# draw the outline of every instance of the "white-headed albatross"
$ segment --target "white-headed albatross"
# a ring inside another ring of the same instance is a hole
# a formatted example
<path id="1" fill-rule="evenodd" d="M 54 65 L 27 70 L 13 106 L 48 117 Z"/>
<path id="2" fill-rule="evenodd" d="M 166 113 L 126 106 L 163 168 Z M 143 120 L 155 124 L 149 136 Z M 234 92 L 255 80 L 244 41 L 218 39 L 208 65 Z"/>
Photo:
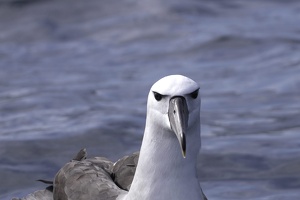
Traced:
<path id="1" fill-rule="evenodd" d="M 56 174 L 53 185 L 44 190 L 38 191 L 22 199 L 27 200 L 48 200 L 52 199 L 57 200 L 187 200 L 207 200 L 200 186 L 197 174 L 197 157 L 201 146 L 200 129 L 200 102 L 199 88 L 198 84 L 189 78 L 181 75 L 171 75 L 163 78 L 158 81 L 152 86 L 148 95 L 146 125 L 140 153 L 136 153 L 125 157 L 113 163 L 105 158 L 99 157 L 86 159 L 86 153 L 85 149 L 80 151 L 76 157 L 68 163 Z"/>

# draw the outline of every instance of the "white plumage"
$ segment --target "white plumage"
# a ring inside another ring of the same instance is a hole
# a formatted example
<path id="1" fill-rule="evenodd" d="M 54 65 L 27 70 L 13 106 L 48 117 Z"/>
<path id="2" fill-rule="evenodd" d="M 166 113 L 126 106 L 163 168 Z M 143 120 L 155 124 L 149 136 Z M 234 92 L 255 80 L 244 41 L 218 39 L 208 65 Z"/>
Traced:
<path id="1" fill-rule="evenodd" d="M 202 191 L 197 174 L 197 156 L 201 147 L 200 128 L 200 95 L 198 95 L 199 87 L 197 83 L 187 77 L 179 75 L 173 75 L 162 78 L 151 87 L 148 97 L 146 124 L 140 154 L 136 153 L 125 157 L 114 163 L 106 159 L 101 157 L 85 159 L 86 151 L 81 151 L 75 159 L 65 165 L 57 174 L 54 181 L 53 199 L 57 200 L 163 200 L 169 199 L 176 200 L 205 200 L 206 198 Z M 52 199 L 51 188 L 48 192 L 42 191 L 30 195 L 23 199 Z"/>

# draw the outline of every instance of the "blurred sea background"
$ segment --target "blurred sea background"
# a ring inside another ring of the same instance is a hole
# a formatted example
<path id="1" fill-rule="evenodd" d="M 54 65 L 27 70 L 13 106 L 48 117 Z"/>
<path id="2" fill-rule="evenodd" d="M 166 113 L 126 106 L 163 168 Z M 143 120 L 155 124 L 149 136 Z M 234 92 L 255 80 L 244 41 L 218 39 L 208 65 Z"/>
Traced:
<path id="1" fill-rule="evenodd" d="M 202 99 L 201 121 L 202 127 L 202 148 L 199 161 L 200 182 L 209 200 L 300 200 L 300 1 L 294 0 L 164 0 L 119 0 L 0 0 L 0 199 L 5 200 L 14 197 L 20 197 L 46 186 L 34 180 L 41 179 L 52 179 L 57 171 L 83 147 L 87 148 L 89 156 L 104 156 L 114 160 L 140 149 L 145 121 L 147 94 L 152 84 L 163 76 L 171 74 L 183 74 L 200 83 Z"/>

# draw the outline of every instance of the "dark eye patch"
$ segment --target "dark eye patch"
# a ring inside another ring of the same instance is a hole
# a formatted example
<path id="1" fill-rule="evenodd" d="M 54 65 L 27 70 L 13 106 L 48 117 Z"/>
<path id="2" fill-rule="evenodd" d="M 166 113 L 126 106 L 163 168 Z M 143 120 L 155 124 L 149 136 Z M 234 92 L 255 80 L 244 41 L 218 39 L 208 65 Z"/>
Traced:
<path id="1" fill-rule="evenodd" d="M 189 94 L 193 99 L 196 99 L 198 97 L 199 89 L 198 89 L 193 92 Z"/>
<path id="2" fill-rule="evenodd" d="M 153 91 L 154 96 L 157 101 L 160 101 L 162 98 L 164 96 L 159 93 Z"/>

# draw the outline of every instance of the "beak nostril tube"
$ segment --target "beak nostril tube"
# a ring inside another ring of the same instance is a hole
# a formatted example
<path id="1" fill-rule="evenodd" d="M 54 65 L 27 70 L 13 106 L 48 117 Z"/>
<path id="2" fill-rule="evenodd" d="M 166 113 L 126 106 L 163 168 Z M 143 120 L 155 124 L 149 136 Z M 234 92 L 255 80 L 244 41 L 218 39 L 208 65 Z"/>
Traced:
<path id="1" fill-rule="evenodd" d="M 169 120 L 171 128 L 174 132 L 179 142 L 182 154 L 185 159 L 186 155 L 186 141 L 185 134 L 187 129 L 188 121 L 188 109 L 186 101 L 184 97 L 180 96 L 176 96 L 172 98 L 171 97 L 169 104 L 169 113 L 168 111 Z"/>

